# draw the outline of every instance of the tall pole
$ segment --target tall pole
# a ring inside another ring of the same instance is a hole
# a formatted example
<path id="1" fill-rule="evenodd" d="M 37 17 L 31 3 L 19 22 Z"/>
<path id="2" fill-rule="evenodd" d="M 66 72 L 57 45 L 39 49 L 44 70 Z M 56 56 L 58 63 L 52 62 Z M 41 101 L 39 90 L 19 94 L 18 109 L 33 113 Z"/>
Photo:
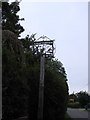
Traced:
<path id="1" fill-rule="evenodd" d="M 43 120 L 43 109 L 44 95 L 44 72 L 45 60 L 45 56 L 43 55 L 41 55 L 40 68 L 40 77 L 39 90 L 39 95 L 38 108 L 38 120 Z"/>
<path id="2" fill-rule="evenodd" d="M 43 111 L 44 97 L 44 70 L 45 62 L 45 58 L 49 58 L 54 57 L 53 54 L 54 49 L 55 49 L 53 45 L 54 40 L 49 39 L 47 36 L 41 36 L 41 37 L 36 40 L 38 41 L 34 41 L 32 45 L 31 44 L 32 48 L 32 49 L 35 55 L 36 54 L 39 52 L 41 54 L 40 69 L 40 78 L 39 87 L 39 91 L 38 106 L 38 111 L 37 116 L 38 120 L 43 120 Z"/>

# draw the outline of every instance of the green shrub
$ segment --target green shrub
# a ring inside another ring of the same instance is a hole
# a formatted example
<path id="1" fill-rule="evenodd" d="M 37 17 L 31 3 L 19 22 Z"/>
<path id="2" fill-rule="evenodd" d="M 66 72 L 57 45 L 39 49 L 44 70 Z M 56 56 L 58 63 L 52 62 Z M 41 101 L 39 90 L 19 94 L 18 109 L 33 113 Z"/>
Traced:
<path id="1" fill-rule="evenodd" d="M 51 63 L 46 63 L 45 66 L 45 72 L 44 89 L 44 104 L 43 108 L 44 106 L 43 116 L 43 120 L 49 120 L 47 119 L 52 120 L 64 120 L 64 116 L 67 108 L 68 94 L 68 86 L 66 80 L 66 75 L 65 77 L 64 73 L 60 73 L 57 71 L 59 71 L 57 67 L 59 66 L 59 62 L 58 64 L 57 61 L 47 61 Z M 34 79 L 32 81 L 30 89 L 31 87 L 32 89 L 30 94 L 29 105 L 29 119 L 32 120 L 37 120 L 38 104 L 38 86 L 39 76 L 37 78 L 35 71 L 33 72 L 34 76 L 33 74 Z M 37 75 L 39 75 L 39 71 L 38 72 L 39 68 L 37 71 Z M 62 69 L 62 66 L 59 67 Z M 36 75 L 36 79 L 35 77 Z M 34 81 L 34 85 L 33 83 Z M 30 72 L 29 73 L 30 75 Z"/>
<path id="2" fill-rule="evenodd" d="M 79 102 L 75 102 L 73 103 L 68 103 L 68 107 L 73 108 L 79 108 L 80 106 Z"/>

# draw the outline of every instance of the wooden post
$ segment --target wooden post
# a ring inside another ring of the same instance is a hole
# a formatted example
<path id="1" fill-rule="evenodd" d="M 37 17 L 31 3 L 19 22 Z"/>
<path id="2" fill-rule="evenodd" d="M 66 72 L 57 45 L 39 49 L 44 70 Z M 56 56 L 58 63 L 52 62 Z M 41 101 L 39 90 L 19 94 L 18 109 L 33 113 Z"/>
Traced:
<path id="1" fill-rule="evenodd" d="M 38 120 L 43 120 L 43 110 L 44 96 L 44 68 L 45 64 L 44 66 L 45 62 L 45 56 L 43 55 L 41 56 L 40 67 L 40 77 L 39 90 L 39 95 L 38 108 Z"/>

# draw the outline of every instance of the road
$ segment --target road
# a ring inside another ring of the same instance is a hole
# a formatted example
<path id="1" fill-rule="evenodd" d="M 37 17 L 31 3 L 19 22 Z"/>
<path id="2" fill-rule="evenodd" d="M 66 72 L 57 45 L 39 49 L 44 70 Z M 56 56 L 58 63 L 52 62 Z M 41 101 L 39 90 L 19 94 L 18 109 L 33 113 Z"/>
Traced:
<path id="1" fill-rule="evenodd" d="M 81 109 L 73 109 L 69 108 L 68 107 L 67 112 L 71 118 L 76 119 L 80 119 L 83 120 L 81 119 L 86 120 L 90 120 L 90 112 L 85 111 L 87 110 Z"/>

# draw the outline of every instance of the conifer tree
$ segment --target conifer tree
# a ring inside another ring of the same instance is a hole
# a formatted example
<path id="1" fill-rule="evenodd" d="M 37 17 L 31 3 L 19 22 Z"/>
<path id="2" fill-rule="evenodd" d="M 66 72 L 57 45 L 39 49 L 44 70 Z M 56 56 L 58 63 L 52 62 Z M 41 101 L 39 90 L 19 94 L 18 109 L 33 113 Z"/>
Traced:
<path id="1" fill-rule="evenodd" d="M 21 18 L 20 20 L 19 15 L 16 14 L 20 11 L 19 3 L 20 2 L 16 1 L 9 4 L 8 2 L 2 2 L 2 29 L 5 30 L 9 30 L 13 32 L 19 37 L 20 35 L 24 30 L 24 28 L 20 25 L 19 21 L 22 20 L 24 20 L 24 18 Z"/>

